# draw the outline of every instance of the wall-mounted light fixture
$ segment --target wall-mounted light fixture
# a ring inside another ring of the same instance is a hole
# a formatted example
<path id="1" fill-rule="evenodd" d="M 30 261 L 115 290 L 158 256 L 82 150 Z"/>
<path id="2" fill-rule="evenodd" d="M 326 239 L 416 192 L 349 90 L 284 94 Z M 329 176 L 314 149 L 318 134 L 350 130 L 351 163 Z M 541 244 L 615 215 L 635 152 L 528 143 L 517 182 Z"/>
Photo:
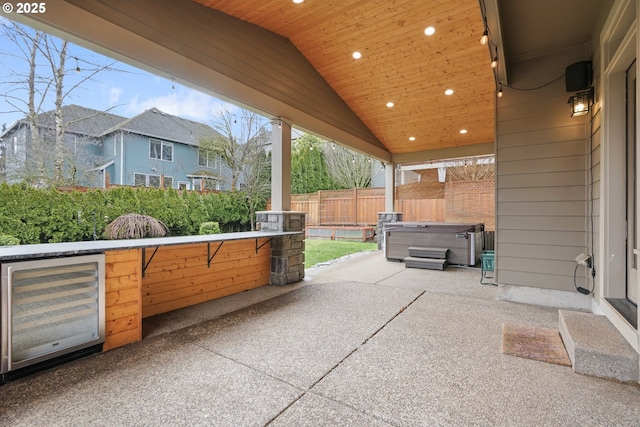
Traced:
<path id="1" fill-rule="evenodd" d="M 569 98 L 568 102 L 570 105 L 570 109 L 571 117 L 585 115 L 589 113 L 593 100 L 594 89 L 592 87 L 585 91 L 579 92 Z"/>
<path id="2" fill-rule="evenodd" d="M 588 114 L 594 101 L 594 89 L 592 85 L 592 65 L 591 61 L 581 61 L 570 65 L 566 69 L 565 74 L 566 92 L 578 92 L 569 98 L 570 109 L 571 117 L 576 116 L 580 116 Z"/>

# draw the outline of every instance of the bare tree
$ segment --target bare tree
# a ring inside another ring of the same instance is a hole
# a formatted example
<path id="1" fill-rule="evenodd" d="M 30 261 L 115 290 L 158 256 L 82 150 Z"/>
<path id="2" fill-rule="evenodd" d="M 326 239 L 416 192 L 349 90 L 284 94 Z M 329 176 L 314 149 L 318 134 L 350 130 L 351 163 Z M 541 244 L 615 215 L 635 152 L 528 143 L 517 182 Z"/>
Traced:
<path id="1" fill-rule="evenodd" d="M 460 161 L 460 166 L 451 167 L 446 170 L 449 175 L 449 180 L 456 181 L 477 181 L 491 179 L 495 178 L 495 165 L 484 160 L 474 159 Z"/>
<path id="2" fill-rule="evenodd" d="M 243 169 L 242 176 L 241 190 L 245 195 L 249 211 L 251 230 L 255 230 L 255 213 L 260 204 L 266 201 L 270 193 L 271 187 L 271 157 L 265 148 L 269 140 L 269 135 L 263 127 L 261 138 L 262 144 L 255 146 L 256 149 L 249 162 Z"/>
<path id="3" fill-rule="evenodd" d="M 336 144 L 324 144 L 322 147 L 329 172 L 335 181 L 343 188 L 365 188 L 370 187 L 372 178 L 372 164 L 374 161 L 369 157 Z"/>
<path id="4" fill-rule="evenodd" d="M 1 55 L 12 55 L 14 60 L 24 61 L 26 68 L 9 70 L 9 75 L 6 83 L 14 87 L 3 95 L 4 100 L 10 107 L 10 112 L 19 112 L 24 114 L 29 124 L 30 138 L 24 143 L 29 145 L 29 157 L 21 167 L 24 174 L 23 179 L 43 185 L 48 184 L 59 184 L 69 180 L 65 172 L 77 176 L 77 164 L 65 167 L 65 163 L 74 163 L 75 149 L 71 155 L 65 147 L 65 136 L 67 127 L 73 123 L 65 120 L 63 113 L 63 106 L 72 93 L 84 83 L 93 79 L 95 75 L 105 70 L 113 68 L 114 61 L 104 64 L 97 64 L 84 60 L 82 72 L 67 89 L 65 79 L 71 70 L 67 68 L 69 42 L 7 20 L 2 20 L 0 23 L 5 39 L 12 43 L 13 51 L 0 51 Z M 53 103 L 53 123 L 38 123 L 44 108 L 49 103 Z M 76 74 L 80 73 L 78 58 L 74 57 L 76 61 Z M 51 176 L 47 171 L 50 165 L 54 171 Z M 49 128 L 49 132 L 42 131 Z"/>
<path id="5" fill-rule="evenodd" d="M 59 47 L 47 36 L 43 36 L 43 42 L 39 48 L 46 59 L 51 69 L 55 91 L 54 116 L 55 127 L 54 160 L 54 173 L 53 177 L 55 182 L 60 182 L 63 177 L 64 154 L 63 156 L 65 127 L 62 109 L 65 94 L 64 89 L 65 65 L 67 57 L 67 51 L 68 41 L 62 40 Z"/>
<path id="6" fill-rule="evenodd" d="M 5 39 L 16 46 L 20 52 L 21 58 L 25 60 L 28 70 L 26 77 L 15 70 L 11 70 L 8 83 L 13 85 L 13 89 L 4 94 L 5 101 L 14 109 L 8 112 L 20 112 L 24 113 L 29 123 L 32 141 L 40 141 L 38 121 L 38 115 L 45 100 L 50 84 L 41 85 L 41 81 L 37 73 L 38 61 L 38 47 L 41 42 L 42 33 L 37 31 L 31 33 L 22 26 L 7 20 L 2 22 L 2 28 Z M 38 158 L 32 158 L 35 168 L 31 169 L 23 165 L 23 169 L 32 173 L 36 170 L 38 175 L 45 176 L 44 156 L 39 154 Z M 23 92 L 26 86 L 27 96 L 25 101 Z M 36 95 L 38 95 L 38 99 L 36 103 Z M 8 52 L 1 52 L 7 55 Z"/>
<path id="7" fill-rule="evenodd" d="M 254 214 L 258 205 L 267 198 L 270 190 L 270 158 L 268 151 L 270 136 L 261 117 L 249 111 L 242 110 L 239 118 L 225 108 L 220 111 L 214 122 L 213 127 L 220 133 L 213 138 L 200 141 L 200 152 L 219 156 L 228 167 L 230 172 L 230 185 L 231 191 L 241 190 L 245 194 L 249 210 L 252 231 L 254 228 Z"/>
<path id="8" fill-rule="evenodd" d="M 229 168 L 231 173 L 230 185 L 231 191 L 235 191 L 246 165 L 251 165 L 256 154 L 265 150 L 265 141 L 264 124 L 259 116 L 249 111 L 242 110 L 239 119 L 225 107 L 218 114 L 212 126 L 220 133 L 211 139 L 201 141 L 200 146 L 201 151 L 209 152 L 219 156 Z"/>

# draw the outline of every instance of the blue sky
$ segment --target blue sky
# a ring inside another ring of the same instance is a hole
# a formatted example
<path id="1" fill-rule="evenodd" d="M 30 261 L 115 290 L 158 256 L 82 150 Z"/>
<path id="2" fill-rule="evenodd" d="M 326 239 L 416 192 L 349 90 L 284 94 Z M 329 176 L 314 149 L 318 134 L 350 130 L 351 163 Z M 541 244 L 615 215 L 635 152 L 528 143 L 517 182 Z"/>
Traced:
<path id="1" fill-rule="evenodd" d="M 171 80 L 156 76 L 123 63 L 118 62 L 112 66 L 119 71 L 102 71 L 90 80 L 85 81 L 65 99 L 65 105 L 76 104 L 102 111 L 110 109 L 109 112 L 127 117 L 131 117 L 153 107 L 170 114 L 211 125 L 219 110 L 224 107 L 236 112 L 237 107 L 202 93 L 183 86 Z M 5 37 L 0 37 L 0 125 L 4 124 L 8 126 L 16 120 L 24 118 L 24 114 L 16 111 L 8 102 L 6 94 L 13 94 L 26 101 L 27 90 L 18 90 L 14 82 L 27 74 L 28 67 L 24 56 L 16 45 Z M 69 43 L 66 67 L 69 71 L 65 77 L 65 87 L 70 88 L 88 76 L 93 64 L 106 65 L 114 60 Z M 42 107 L 42 112 L 53 109 L 53 94 L 51 90 Z M 51 72 L 44 67 L 45 61 L 41 60 L 40 73 L 51 76 Z M 80 72 L 76 72 L 76 67 L 80 67 Z"/>

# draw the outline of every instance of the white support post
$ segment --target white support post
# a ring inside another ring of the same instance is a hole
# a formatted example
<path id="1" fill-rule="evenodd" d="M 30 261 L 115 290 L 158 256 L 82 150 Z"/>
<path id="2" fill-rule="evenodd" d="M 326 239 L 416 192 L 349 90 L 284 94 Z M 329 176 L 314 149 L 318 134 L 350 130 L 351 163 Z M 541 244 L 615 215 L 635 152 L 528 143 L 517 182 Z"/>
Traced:
<path id="1" fill-rule="evenodd" d="M 385 212 L 394 212 L 395 210 L 395 165 L 392 163 L 384 163 L 385 171 Z"/>
<path id="2" fill-rule="evenodd" d="M 282 119 L 272 120 L 272 158 L 271 211 L 291 211 L 291 125 Z"/>

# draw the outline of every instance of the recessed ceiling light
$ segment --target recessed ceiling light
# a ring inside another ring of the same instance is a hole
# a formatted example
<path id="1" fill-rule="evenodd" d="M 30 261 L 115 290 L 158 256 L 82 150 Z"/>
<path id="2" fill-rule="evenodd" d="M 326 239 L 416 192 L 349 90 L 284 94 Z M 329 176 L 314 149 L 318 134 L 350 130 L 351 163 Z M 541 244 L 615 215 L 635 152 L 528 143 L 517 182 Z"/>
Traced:
<path id="1" fill-rule="evenodd" d="M 394 103 L 392 102 L 388 102 L 387 101 L 386 106 L 390 108 L 394 106 Z"/>
<path id="2" fill-rule="evenodd" d="M 293 0 L 293 3 L 298 4 L 302 3 L 305 1 L 303 0 Z"/>
<path id="3" fill-rule="evenodd" d="M 435 28 L 431 26 L 428 26 L 424 31 L 425 35 L 430 36 L 432 36 L 435 32 Z"/>
<path id="4" fill-rule="evenodd" d="M 454 91 L 453 89 L 446 89 L 444 93 L 446 94 L 444 95 L 451 95 L 455 92 Z"/>
<path id="5" fill-rule="evenodd" d="M 355 51 L 352 53 L 352 57 L 355 59 L 359 59 L 363 56 L 362 55 L 359 51 Z"/>
<path id="6" fill-rule="evenodd" d="M 467 130 L 466 129 L 462 129 L 458 132 L 460 132 L 460 134 L 466 134 L 467 132 Z"/>
<path id="7" fill-rule="evenodd" d="M 414 136 L 410 136 L 412 137 L 409 137 L 410 142 L 411 141 L 415 141 L 416 138 Z"/>

